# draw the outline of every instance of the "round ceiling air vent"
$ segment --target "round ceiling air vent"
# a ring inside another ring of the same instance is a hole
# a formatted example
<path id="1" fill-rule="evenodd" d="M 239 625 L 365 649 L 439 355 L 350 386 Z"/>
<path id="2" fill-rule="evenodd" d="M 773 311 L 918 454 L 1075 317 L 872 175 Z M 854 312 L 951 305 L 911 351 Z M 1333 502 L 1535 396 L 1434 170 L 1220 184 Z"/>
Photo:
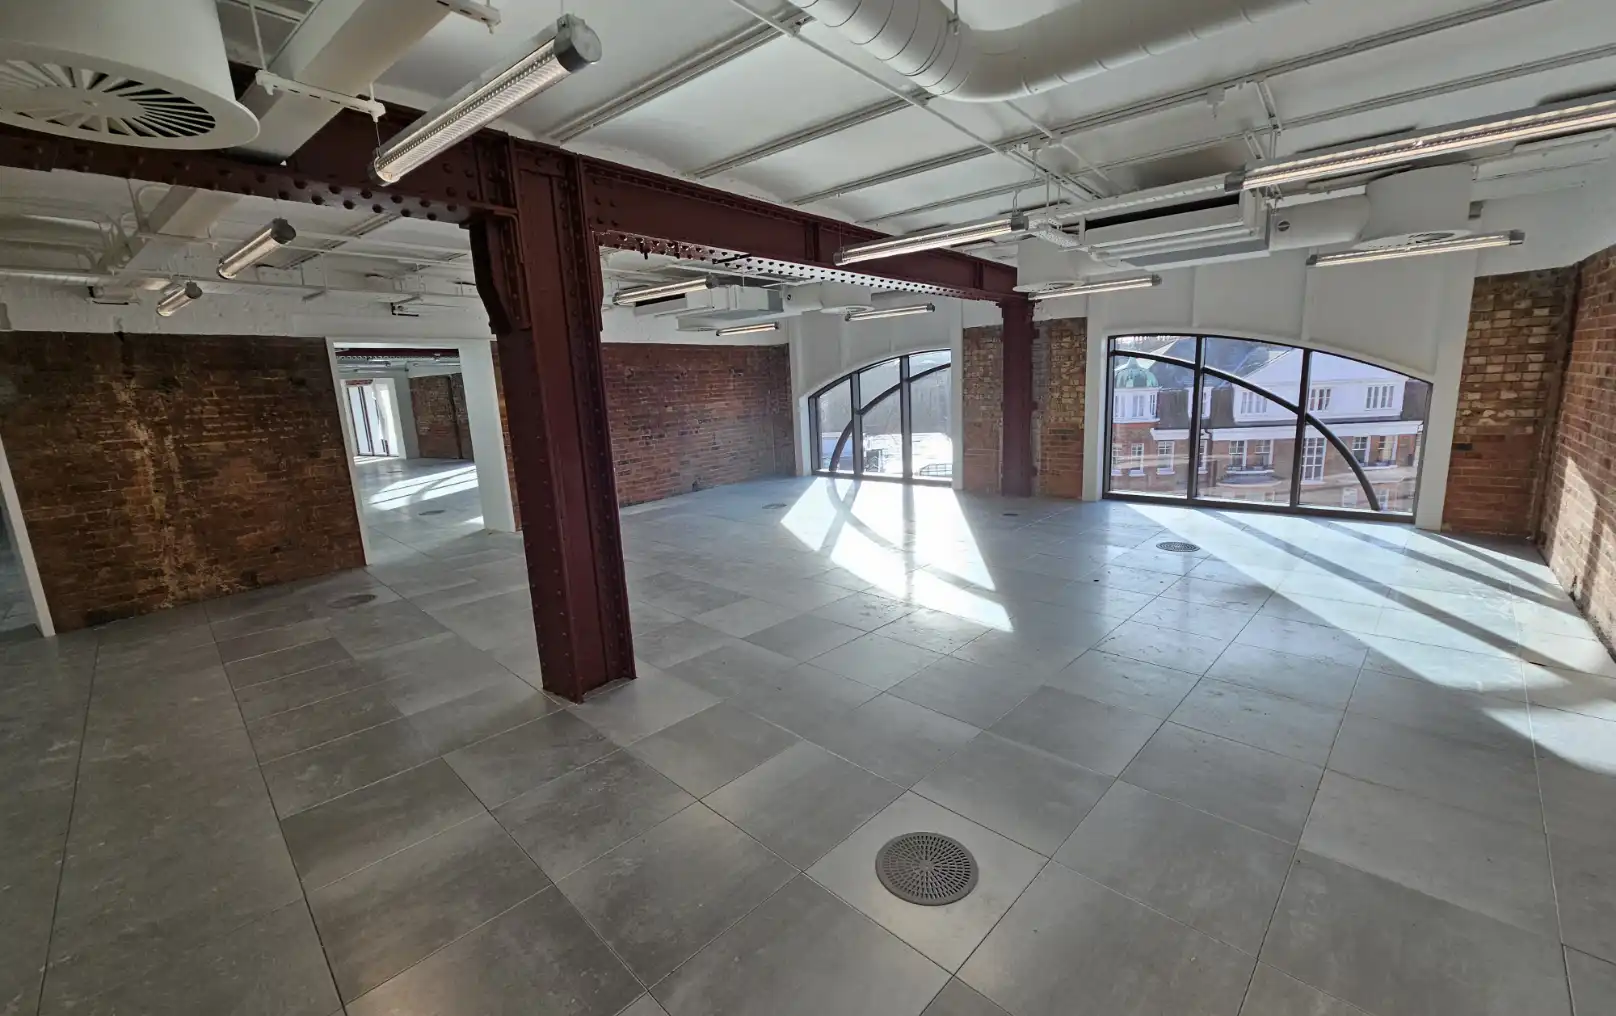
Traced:
<path id="1" fill-rule="evenodd" d="M 54 0 L 49 4 L 0 4 L 0 123 L 71 138 L 151 148 L 210 149 L 233 147 L 250 141 L 258 134 L 257 118 L 234 98 L 217 11 L 212 0 L 121 0 L 113 5 L 92 0 Z"/>

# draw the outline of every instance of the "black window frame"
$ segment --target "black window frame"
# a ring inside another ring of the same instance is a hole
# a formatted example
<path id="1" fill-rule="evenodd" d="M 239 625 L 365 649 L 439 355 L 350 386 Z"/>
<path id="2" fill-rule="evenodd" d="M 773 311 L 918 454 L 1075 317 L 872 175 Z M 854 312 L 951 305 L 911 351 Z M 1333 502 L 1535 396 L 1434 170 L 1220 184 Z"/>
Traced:
<path id="1" fill-rule="evenodd" d="M 935 486 L 952 486 L 955 476 L 939 477 L 917 473 L 913 465 L 913 429 L 911 388 L 914 383 L 941 372 L 951 371 L 954 365 L 952 349 L 942 348 L 919 350 L 866 364 L 832 380 L 810 394 L 807 401 L 813 475 L 858 480 L 874 480 Z M 895 395 L 899 400 L 902 459 L 902 475 L 866 472 L 863 445 L 863 417 Z M 844 383 L 848 383 L 850 418 L 829 454 L 824 451 L 820 415 L 820 398 Z M 863 405 L 860 377 L 864 372 L 895 362 L 899 365 L 899 380 Z M 911 373 L 911 357 L 948 353 L 949 361 L 931 366 L 916 373 Z M 840 461 L 850 441 L 852 471 L 832 469 L 828 465 Z M 951 406 L 950 419 L 951 430 L 958 426 Z"/>

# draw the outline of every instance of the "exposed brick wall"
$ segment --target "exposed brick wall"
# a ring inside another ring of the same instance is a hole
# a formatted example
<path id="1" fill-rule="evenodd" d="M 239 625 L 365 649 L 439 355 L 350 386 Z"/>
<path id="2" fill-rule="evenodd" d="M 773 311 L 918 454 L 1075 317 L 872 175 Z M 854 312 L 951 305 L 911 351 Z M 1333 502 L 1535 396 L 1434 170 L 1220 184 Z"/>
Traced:
<path id="1" fill-rule="evenodd" d="M 0 426 L 54 622 L 64 630 L 256 587 L 363 566 L 363 552 L 325 343 L 317 340 L 226 336 L 0 333 Z"/>
<path id="2" fill-rule="evenodd" d="M 1000 491 L 1000 465 L 1002 421 L 1003 368 L 1000 326 L 966 327 L 963 332 L 963 357 L 961 366 L 963 462 L 963 489 L 977 493 L 996 494 Z"/>
<path id="3" fill-rule="evenodd" d="M 1477 278 L 1475 282 L 1443 520 L 1444 528 L 1460 532 L 1520 536 L 1533 535 L 1537 500 L 1545 480 L 1546 442 L 1565 346 L 1569 338 L 1577 268 L 1570 268 Z"/>
<path id="4" fill-rule="evenodd" d="M 1033 432 L 1036 493 L 1044 496 L 1081 498 L 1082 489 L 1086 364 L 1086 319 L 1077 318 L 1037 322 L 1033 345 Z M 964 329 L 962 376 L 964 463 L 964 490 L 994 494 L 1000 492 L 1001 468 L 1003 367 L 999 325 Z"/>
<path id="5" fill-rule="evenodd" d="M 1084 454 L 1084 424 L 1087 346 L 1086 319 L 1074 318 L 1039 322 L 1037 326 L 1045 361 L 1041 368 L 1035 359 L 1035 368 L 1045 379 L 1042 388 L 1035 387 L 1037 402 L 1036 442 L 1038 475 L 1035 490 L 1040 495 L 1075 499 L 1082 496 Z"/>
<path id="6" fill-rule="evenodd" d="M 467 413 L 463 378 L 459 373 L 435 376 L 410 378 L 409 392 L 413 408 L 418 445 L 418 455 L 424 458 L 473 459 L 469 420 Z"/>
<path id="7" fill-rule="evenodd" d="M 1588 259 L 1581 267 L 1571 348 L 1565 364 L 1557 428 L 1553 436 L 1551 465 L 1545 486 L 1540 540 L 1545 556 L 1558 579 L 1569 590 L 1607 645 L 1616 645 L 1616 247 Z"/>
<path id="8" fill-rule="evenodd" d="M 606 343 L 601 348 L 619 503 L 629 505 L 707 487 L 770 476 L 794 474 L 789 355 L 787 346 L 724 346 Z"/>

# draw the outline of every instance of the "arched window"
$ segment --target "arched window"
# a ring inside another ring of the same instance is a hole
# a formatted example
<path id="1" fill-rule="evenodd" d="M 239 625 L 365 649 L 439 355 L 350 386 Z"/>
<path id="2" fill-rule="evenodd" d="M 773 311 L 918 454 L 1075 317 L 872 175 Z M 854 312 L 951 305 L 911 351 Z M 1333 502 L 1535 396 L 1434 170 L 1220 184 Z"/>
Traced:
<path id="1" fill-rule="evenodd" d="M 815 473 L 925 482 L 950 483 L 953 469 L 951 353 L 946 349 L 908 354 L 873 364 L 826 385 L 809 399 L 813 463 Z"/>
<path id="2" fill-rule="evenodd" d="M 1414 512 L 1431 385 L 1381 366 L 1332 354 L 1279 344 L 1215 336 L 1151 335 L 1112 338 L 1109 349 L 1108 445 L 1110 449 L 1107 494 L 1172 499 L 1213 506 L 1244 502 L 1271 508 L 1410 516 Z"/>

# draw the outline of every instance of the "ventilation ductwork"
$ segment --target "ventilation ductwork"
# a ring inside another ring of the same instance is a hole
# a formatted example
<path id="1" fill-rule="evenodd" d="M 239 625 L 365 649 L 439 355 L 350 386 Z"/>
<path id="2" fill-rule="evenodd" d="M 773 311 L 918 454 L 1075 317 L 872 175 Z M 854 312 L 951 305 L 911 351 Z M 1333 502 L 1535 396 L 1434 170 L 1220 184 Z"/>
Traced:
<path id="1" fill-rule="evenodd" d="M 792 0 L 793 4 L 931 94 L 961 101 L 988 102 L 1018 99 L 1088 78 L 1321 0 L 1082 0 L 1019 26 L 999 31 L 979 31 L 962 22 L 955 24 L 950 9 L 940 0 Z"/>

